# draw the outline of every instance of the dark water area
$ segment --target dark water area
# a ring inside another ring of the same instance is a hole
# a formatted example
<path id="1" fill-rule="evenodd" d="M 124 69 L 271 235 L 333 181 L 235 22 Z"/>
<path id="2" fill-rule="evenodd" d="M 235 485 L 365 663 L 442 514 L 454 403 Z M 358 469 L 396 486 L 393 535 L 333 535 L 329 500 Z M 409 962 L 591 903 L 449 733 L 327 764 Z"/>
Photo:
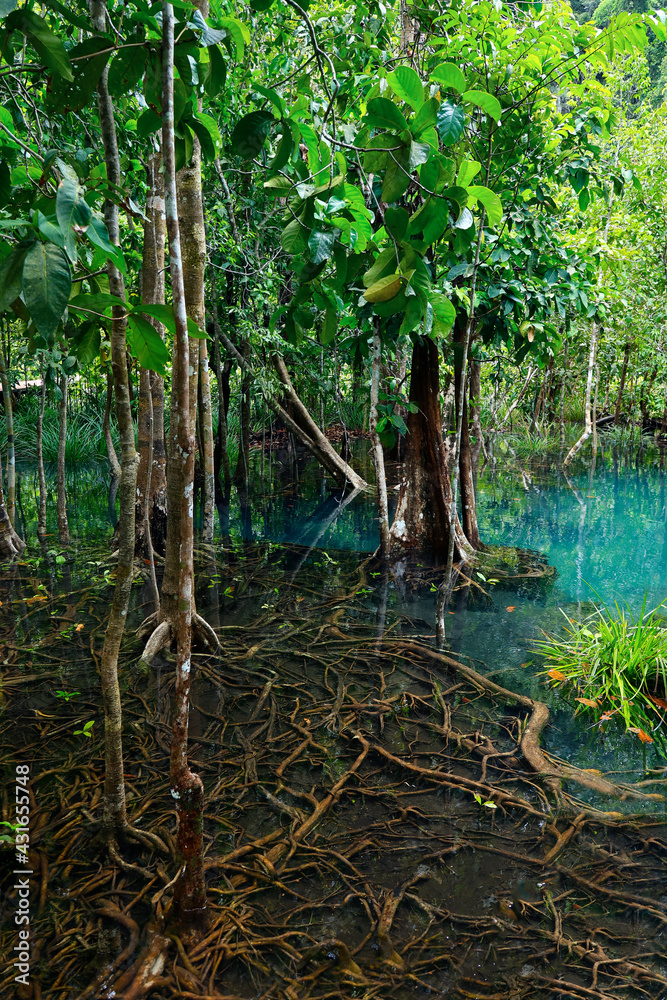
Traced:
<path id="1" fill-rule="evenodd" d="M 373 493 L 346 499 L 307 458 L 252 452 L 250 486 L 219 505 L 215 545 L 197 550 L 197 607 L 222 639 L 219 654 L 196 653 L 190 731 L 192 764 L 204 780 L 211 944 L 198 954 L 192 970 L 178 966 L 149 997 L 204 996 L 298 1000 L 331 997 L 467 997 L 487 1000 L 567 997 L 666 997 L 667 829 L 664 804 L 655 798 L 606 796 L 567 780 L 559 798 L 517 759 L 526 713 L 505 699 L 494 699 L 404 645 L 433 647 L 437 575 L 430 567 L 396 580 L 370 558 L 378 543 Z M 154 872 L 155 885 L 107 864 L 94 832 L 101 808 L 104 733 L 97 672 L 115 571 L 107 543 L 115 517 L 104 466 L 79 466 L 68 473 L 71 551 L 57 545 L 54 484 L 49 542 L 0 574 L 0 757 L 5 793 L 2 820 L 12 820 L 15 765 L 31 768 L 32 974 L 41 992 L 19 993 L 8 964 L 15 937 L 11 849 L 1 843 L 0 996 L 55 997 L 122 995 L 117 978 L 140 953 L 146 926 L 163 909 L 150 898 L 174 876 L 174 862 L 126 845 L 125 858 Z M 556 456 L 522 459 L 499 447 L 478 480 L 480 531 L 486 543 L 539 551 L 557 571 L 550 578 L 492 582 L 488 571 L 454 593 L 447 615 L 447 649 L 505 688 L 548 703 L 551 715 L 541 746 L 556 758 L 655 795 L 664 788 L 667 764 L 655 744 L 645 749 L 611 722 L 604 735 L 540 674 L 541 664 L 531 651 L 534 640 L 592 609 L 592 601 L 658 604 L 667 597 L 667 497 L 660 453 L 602 451 L 593 470 L 582 462 L 565 481 Z M 146 668 L 135 631 L 152 608 L 146 570 L 136 580 L 121 662 L 128 810 L 136 823 L 174 843 L 168 779 L 173 660 L 170 653 Z M 35 470 L 22 468 L 19 516 L 29 538 L 36 537 Z M 137 923 L 136 953 L 113 965 L 128 941 L 127 925 L 99 913 L 118 906 Z M 360 442 L 354 465 L 372 479 L 366 442 Z"/>

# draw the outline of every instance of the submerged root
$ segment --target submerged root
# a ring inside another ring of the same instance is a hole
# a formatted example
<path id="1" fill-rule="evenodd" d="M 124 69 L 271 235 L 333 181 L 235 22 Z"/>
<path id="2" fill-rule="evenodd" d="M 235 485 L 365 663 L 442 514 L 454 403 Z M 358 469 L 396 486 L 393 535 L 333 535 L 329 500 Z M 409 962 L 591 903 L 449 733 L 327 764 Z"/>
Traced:
<path id="1" fill-rule="evenodd" d="M 526 708 L 531 712 L 520 741 L 520 748 L 525 758 L 532 768 L 554 792 L 559 792 L 563 778 L 570 780 L 601 794 L 615 796 L 622 800 L 631 799 L 646 801 L 665 802 L 665 796 L 657 793 L 648 793 L 633 787 L 614 783 L 603 777 L 584 770 L 565 762 L 556 764 L 545 755 L 540 746 L 540 736 L 549 719 L 549 710 L 546 704 L 516 693 L 497 684 L 478 672 L 454 659 L 417 643 L 397 642 L 395 646 L 443 664 L 449 669 L 463 676 L 480 689 Z"/>

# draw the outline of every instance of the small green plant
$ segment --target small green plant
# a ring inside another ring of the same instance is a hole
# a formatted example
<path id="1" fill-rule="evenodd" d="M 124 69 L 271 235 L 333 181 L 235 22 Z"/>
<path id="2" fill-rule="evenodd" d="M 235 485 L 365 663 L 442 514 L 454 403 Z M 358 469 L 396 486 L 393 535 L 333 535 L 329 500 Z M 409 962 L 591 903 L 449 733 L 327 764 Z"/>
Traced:
<path id="1" fill-rule="evenodd" d="M 497 809 L 497 804 L 492 800 L 483 800 L 481 794 L 477 793 L 473 793 L 474 800 L 481 806 L 493 810 Z"/>
<path id="2" fill-rule="evenodd" d="M 13 847 L 15 844 L 16 838 L 16 834 L 22 830 L 23 828 L 8 821 L 0 821 L 0 845 L 9 845 Z"/>
<path id="3" fill-rule="evenodd" d="M 92 738 L 92 728 L 94 725 L 94 720 L 90 720 L 85 723 L 82 729 L 74 730 L 73 735 L 83 735 L 89 738 Z"/>
<path id="4" fill-rule="evenodd" d="M 80 691 L 68 692 L 61 690 L 56 690 L 56 697 L 64 700 L 68 702 L 73 699 L 80 695 Z"/>
<path id="5" fill-rule="evenodd" d="M 666 739 L 658 729 L 664 720 L 667 707 L 667 620 L 659 614 L 666 601 L 647 613 L 645 594 L 640 615 L 636 619 L 629 610 L 622 610 L 616 602 L 614 614 L 604 604 L 579 623 L 567 617 L 566 639 L 545 634 L 545 640 L 536 643 L 534 651 L 542 655 L 548 666 L 544 672 L 554 683 L 571 685 L 576 701 L 586 710 L 593 712 L 600 726 L 616 715 L 623 720 L 627 732 L 635 734 L 644 744 Z"/>

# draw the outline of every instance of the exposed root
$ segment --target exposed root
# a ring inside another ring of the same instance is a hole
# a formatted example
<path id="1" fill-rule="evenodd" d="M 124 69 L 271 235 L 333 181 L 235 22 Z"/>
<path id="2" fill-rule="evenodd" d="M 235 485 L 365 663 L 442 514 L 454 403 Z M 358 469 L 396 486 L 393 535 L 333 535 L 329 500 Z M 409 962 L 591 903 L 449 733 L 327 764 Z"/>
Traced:
<path id="1" fill-rule="evenodd" d="M 164 648 L 169 645 L 171 638 L 171 627 L 169 621 L 164 621 L 155 628 L 147 642 L 140 661 L 150 667 L 153 661 Z"/>

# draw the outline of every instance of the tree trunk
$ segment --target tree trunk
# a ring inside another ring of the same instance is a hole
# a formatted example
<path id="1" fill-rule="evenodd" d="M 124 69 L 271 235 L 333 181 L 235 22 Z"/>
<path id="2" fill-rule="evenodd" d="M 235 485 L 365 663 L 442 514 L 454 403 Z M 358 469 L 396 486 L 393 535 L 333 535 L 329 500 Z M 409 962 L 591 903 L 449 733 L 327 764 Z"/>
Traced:
<path id="1" fill-rule="evenodd" d="M 16 533 L 12 525 L 4 504 L 0 504 L 0 559 L 4 561 L 9 560 L 20 554 L 25 549 L 25 544 Z"/>
<path id="2" fill-rule="evenodd" d="M 631 350 L 631 342 L 626 342 L 624 350 L 624 356 L 618 393 L 616 402 L 614 418 L 614 423 L 618 424 L 620 420 L 623 393 L 625 388 L 630 350 Z"/>
<path id="3" fill-rule="evenodd" d="M 67 512 L 66 477 L 66 466 L 65 462 L 66 450 L 67 416 L 68 384 L 68 376 L 63 373 L 60 378 L 60 385 L 61 397 L 59 405 L 59 438 L 57 458 L 57 509 L 59 540 L 61 545 L 66 546 L 70 544 L 70 537 Z"/>
<path id="4" fill-rule="evenodd" d="M 103 431 L 108 458 L 110 465 L 110 470 L 113 479 L 120 479 L 121 473 L 121 467 L 115 449 L 111 432 L 110 421 L 111 411 L 113 399 L 113 381 L 111 369 L 107 366 L 106 379 L 106 394 L 105 409 L 103 419 Z"/>
<path id="5" fill-rule="evenodd" d="M 370 433 L 375 467 L 380 537 L 380 553 L 385 560 L 389 557 L 389 529 L 388 506 L 383 447 L 377 430 L 381 357 L 381 342 L 377 319 L 374 326 L 371 383 L 370 412 Z"/>
<path id="6" fill-rule="evenodd" d="M 473 549 L 480 549 L 481 545 L 476 513 L 476 502 L 473 461 L 471 450 L 468 415 L 468 404 L 466 386 L 461 384 L 465 378 L 464 371 L 465 367 L 461 353 L 464 346 L 467 322 L 467 316 L 457 319 L 454 330 L 455 374 L 455 395 L 457 400 L 462 402 L 460 441 L 459 450 L 459 474 L 461 498 L 461 520 L 464 533 Z"/>
<path id="7" fill-rule="evenodd" d="M 40 407 L 38 416 L 36 442 L 39 489 L 39 506 L 37 534 L 40 542 L 46 541 L 47 492 L 43 456 L 43 424 L 46 394 L 46 368 L 42 376 L 42 384 L 40 398 Z"/>
<path id="8" fill-rule="evenodd" d="M 164 430 L 164 381 L 160 375 L 141 368 L 139 382 L 138 437 L 139 464 L 137 478 L 137 497 L 135 522 L 136 540 L 136 551 L 146 554 L 154 547 L 163 552 L 166 532 L 166 494 Z M 142 278 L 142 302 L 147 305 L 163 304 L 165 300 L 165 227 L 164 188 L 161 152 L 148 156 L 147 169 L 149 193 L 146 202 L 146 220 L 143 227 Z M 164 340 L 164 328 L 155 318 L 145 317 L 160 335 Z M 147 538 L 147 525 L 150 525 L 151 539 Z"/>
<path id="9" fill-rule="evenodd" d="M 15 527 L 16 487 L 15 445 L 14 436 L 13 413 L 12 399 L 7 370 L 7 366 L 3 348 L 0 345 L 0 374 L 3 393 L 3 399 L 6 418 L 7 444 L 7 485 L 6 508 L 11 525 Z"/>
<path id="10" fill-rule="evenodd" d="M 134 566 L 135 536 L 135 508 L 137 463 L 128 378 L 125 310 L 114 307 L 111 328 L 111 366 L 121 447 L 120 510 L 116 580 L 100 665 L 100 673 L 105 715 L 105 789 L 103 822 L 110 840 L 127 827 L 123 765 L 121 697 L 118 681 L 118 658 L 128 613 Z M 122 183 L 113 107 L 107 84 L 108 67 L 104 68 L 97 89 L 100 128 L 104 152 L 107 180 L 110 186 L 118 188 Z M 116 246 L 120 244 L 117 204 L 107 199 L 104 205 L 104 216 L 110 242 Z M 110 292 L 125 301 L 124 278 L 110 259 L 107 265 Z M 106 29 L 106 7 L 100 0 L 91 0 L 91 11 L 94 29 L 102 34 Z"/>
<path id="11" fill-rule="evenodd" d="M 171 792 L 176 804 L 177 824 L 177 863 L 180 869 L 174 891 L 174 906 L 177 918 L 182 925 L 202 925 L 205 914 L 206 902 L 203 863 L 203 785 L 201 779 L 190 770 L 187 757 L 191 659 L 193 589 L 194 582 L 193 557 L 194 442 L 190 409 L 190 360 L 187 327 L 186 296 L 182 264 L 176 189 L 174 141 L 173 63 L 174 53 L 174 18 L 172 4 L 164 2 L 163 7 L 163 37 L 162 126 L 167 230 L 169 239 L 170 270 L 176 329 L 172 375 L 172 424 L 170 431 L 174 447 L 170 448 L 169 465 L 169 529 L 174 519 L 175 501 L 179 502 L 178 537 L 169 531 L 168 545 L 177 552 L 178 560 L 177 606 L 174 621 L 177 653 L 175 698 L 170 770 Z"/>
<path id="12" fill-rule="evenodd" d="M 251 378 L 248 368 L 242 369 L 239 410 L 240 414 L 239 449 L 234 479 L 238 483 L 247 483 L 248 477 L 248 467 L 250 436 L 250 390 Z M 241 345 L 241 355 L 247 363 L 250 357 L 250 341 L 246 338 Z"/>
<path id="13" fill-rule="evenodd" d="M 409 554 L 442 562 L 446 561 L 449 549 L 452 491 L 445 457 L 440 406 L 439 363 L 437 346 L 429 337 L 414 343 L 411 368 L 410 401 L 416 405 L 417 411 L 409 413 L 405 457 L 397 509 L 390 532 L 390 550 L 393 557 L 398 558 Z M 473 554 L 471 547 L 465 538 L 457 518 L 455 518 L 455 559 L 469 559 Z"/>
<path id="14" fill-rule="evenodd" d="M 214 475 L 222 467 L 225 489 L 226 493 L 230 489 L 232 480 L 229 461 L 227 423 L 227 413 L 223 380 L 223 368 L 221 358 L 219 312 L 216 284 L 215 268 L 210 268 L 211 282 L 211 292 L 213 307 L 214 357 L 214 361 L 218 391 L 218 421 L 216 449 L 218 453 L 218 464 L 214 471 Z"/>
<path id="15" fill-rule="evenodd" d="M 340 487 L 350 483 L 356 488 L 363 488 L 366 484 L 338 454 L 312 418 L 294 388 L 282 356 L 277 354 L 273 356 L 273 364 L 279 379 L 285 390 L 285 395 L 292 407 L 294 414 L 293 424 L 297 426 L 291 428 L 315 455 L 323 466 L 331 473 Z"/>
<path id="16" fill-rule="evenodd" d="M 588 369 L 584 403 L 584 408 L 585 424 L 583 433 L 568 453 L 563 462 L 563 466 L 567 467 L 571 461 L 578 453 L 591 435 L 592 431 L 591 408 L 591 397 L 598 339 L 598 325 L 596 321 L 592 321 L 591 334 Z"/>
<path id="17" fill-rule="evenodd" d="M 206 340 L 202 340 L 199 345 L 200 377 L 199 381 L 201 402 L 199 414 L 202 444 L 202 462 L 204 482 L 203 497 L 203 527 L 202 536 L 204 543 L 213 543 L 215 500 L 214 444 L 213 437 L 211 393 L 209 363 Z"/>

